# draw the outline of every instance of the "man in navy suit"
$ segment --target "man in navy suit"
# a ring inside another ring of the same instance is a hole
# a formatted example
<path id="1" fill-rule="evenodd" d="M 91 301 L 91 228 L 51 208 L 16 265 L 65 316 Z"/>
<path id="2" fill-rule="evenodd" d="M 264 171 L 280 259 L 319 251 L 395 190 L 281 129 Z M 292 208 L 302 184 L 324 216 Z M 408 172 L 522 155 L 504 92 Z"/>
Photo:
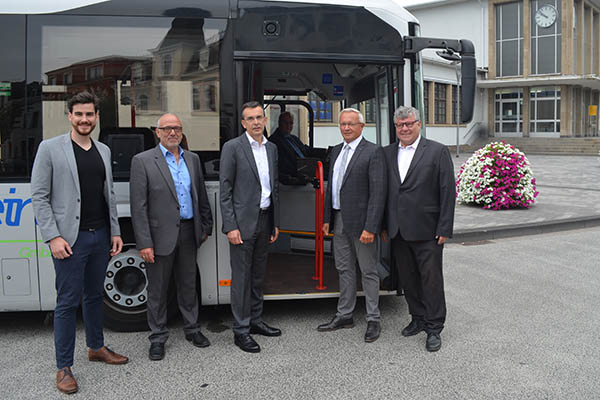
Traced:
<path id="1" fill-rule="evenodd" d="M 442 347 L 440 333 L 444 326 L 446 311 L 442 269 L 442 259 L 443 245 L 452 234 L 455 203 L 455 179 L 452 161 L 447 147 L 439 143 L 420 136 L 421 126 L 419 111 L 412 107 L 400 106 L 394 115 L 397 136 L 400 143 L 392 143 L 384 149 L 388 175 L 388 191 L 386 213 L 387 236 L 392 239 L 392 250 L 412 319 L 410 323 L 402 332 L 403 336 L 412 336 L 422 331 L 427 331 L 426 350 L 437 351 Z"/>

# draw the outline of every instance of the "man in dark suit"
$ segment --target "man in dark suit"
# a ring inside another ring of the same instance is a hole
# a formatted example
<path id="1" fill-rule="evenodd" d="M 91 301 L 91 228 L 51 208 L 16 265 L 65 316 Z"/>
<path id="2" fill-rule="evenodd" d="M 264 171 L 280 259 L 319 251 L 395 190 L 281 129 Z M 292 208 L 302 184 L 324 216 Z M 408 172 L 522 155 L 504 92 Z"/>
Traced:
<path id="1" fill-rule="evenodd" d="M 377 271 L 377 248 L 376 237 L 380 232 L 385 203 L 386 189 L 386 172 L 384 166 L 383 149 L 361 137 L 365 124 L 363 115 L 356 109 L 348 108 L 340 112 L 339 125 L 344 141 L 332 149 L 328 183 L 325 200 L 323 233 L 328 234 L 331 227 L 334 233 L 333 246 L 335 262 L 339 275 L 340 294 L 336 316 L 329 322 L 318 326 L 318 331 L 327 331 L 353 327 L 353 312 L 356 302 L 356 260 L 361 270 L 362 286 L 365 293 L 367 328 L 364 338 L 365 342 L 373 342 L 379 337 L 381 329 L 378 304 L 380 283 Z"/>
<path id="2" fill-rule="evenodd" d="M 260 351 L 260 347 L 250 334 L 259 334 L 267 336 L 281 336 L 281 330 L 269 326 L 262 320 L 263 302 L 263 286 L 267 260 L 268 245 L 277 239 L 279 222 L 278 161 L 276 146 L 266 140 L 263 134 L 267 120 L 260 102 L 246 102 L 242 107 L 242 124 L 246 131 L 240 136 L 225 143 L 221 152 L 220 165 L 220 201 L 223 224 L 223 233 L 227 234 L 230 245 L 231 279 L 231 306 L 234 319 L 233 329 L 234 335 L 234 343 L 244 351 L 255 353 Z"/>
<path id="3" fill-rule="evenodd" d="M 422 331 L 427 331 L 426 349 L 431 352 L 441 349 L 441 340 L 440 333 L 444 326 L 446 311 L 442 269 L 442 259 L 443 245 L 452 234 L 455 203 L 455 179 L 452 161 L 447 147 L 439 143 L 420 136 L 421 125 L 418 109 L 401 106 L 396 110 L 394 117 L 397 136 L 400 142 L 391 144 L 385 148 L 385 152 L 388 174 L 388 196 L 386 212 L 387 235 L 392 239 L 392 250 L 412 319 L 410 323 L 402 332 L 402 336 L 412 336 Z"/>
<path id="4" fill-rule="evenodd" d="M 279 171 L 280 175 L 297 176 L 297 159 L 307 157 L 309 153 L 309 147 L 302 143 L 298 137 L 291 134 L 294 122 L 293 115 L 289 112 L 284 112 L 279 115 L 278 126 L 274 133 L 269 136 L 269 140 L 277 146 L 278 152 Z"/>
<path id="5" fill-rule="evenodd" d="M 179 308 L 183 317 L 185 337 L 197 347 L 209 347 L 209 340 L 201 333 L 198 318 L 199 307 L 196 286 L 197 269 L 196 260 L 197 249 L 212 231 L 213 222 L 199 157 L 195 154 L 181 148 L 182 124 L 175 114 L 165 114 L 159 119 L 156 133 L 160 141 L 159 146 L 136 155 L 132 160 L 130 179 L 130 198 L 132 221 L 136 239 L 136 245 L 147 265 L 148 292 L 147 313 L 149 326 L 151 330 L 149 356 L 150 360 L 162 360 L 165 354 L 165 344 L 169 335 L 167 324 L 167 294 L 171 275 L 174 274 Z"/>

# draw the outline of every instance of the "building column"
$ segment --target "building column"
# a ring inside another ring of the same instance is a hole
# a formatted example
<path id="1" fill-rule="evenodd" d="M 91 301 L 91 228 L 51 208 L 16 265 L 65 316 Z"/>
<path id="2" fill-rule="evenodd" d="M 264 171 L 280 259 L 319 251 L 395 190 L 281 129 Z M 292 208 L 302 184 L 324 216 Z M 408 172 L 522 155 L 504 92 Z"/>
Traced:
<path id="1" fill-rule="evenodd" d="M 575 45 L 577 49 L 577 68 L 576 73 L 581 75 L 585 73 L 585 68 L 584 63 L 585 57 L 584 53 L 585 49 L 584 38 L 585 11 L 583 0 L 576 0 L 576 11 L 578 18 L 579 25 L 575 28 L 577 29 L 576 36 L 576 41 Z"/>
<path id="2" fill-rule="evenodd" d="M 488 4 L 488 59 L 488 79 L 495 79 L 497 74 L 496 67 L 496 13 L 495 2 L 492 0 L 490 0 Z"/>
<path id="3" fill-rule="evenodd" d="M 596 74 L 600 74 L 600 34 L 599 29 L 600 25 L 599 22 L 599 13 L 594 11 L 592 13 L 593 17 L 592 18 L 593 21 L 592 26 L 593 27 L 592 32 L 592 39 L 589 41 L 593 43 L 592 60 L 593 58 L 592 73 Z"/>
<path id="4" fill-rule="evenodd" d="M 594 71 L 593 51 L 593 47 L 595 44 L 592 39 L 593 39 L 593 11 L 591 7 L 584 7 L 585 23 L 586 28 L 587 26 L 587 32 L 585 35 L 584 45 L 585 47 L 585 53 L 587 56 L 587 62 L 585 66 L 584 73 L 589 74 Z"/>
<path id="5" fill-rule="evenodd" d="M 561 11 L 561 73 L 564 75 L 575 74 L 573 55 L 573 33 L 574 15 L 573 11 L 574 4 L 574 0 L 563 0 Z"/>
<path id="6" fill-rule="evenodd" d="M 572 115 L 571 111 L 573 106 L 572 97 L 572 87 L 565 85 L 560 85 L 561 95 L 560 123 L 560 137 L 568 137 L 573 136 L 572 128 Z"/>
<path id="7" fill-rule="evenodd" d="M 529 137 L 530 135 L 530 87 L 523 87 L 523 96 L 522 119 L 523 123 L 522 136 L 525 137 Z"/>
<path id="8" fill-rule="evenodd" d="M 531 63 L 530 48 L 531 50 L 531 33 L 530 20 L 531 4 L 530 0 L 523 0 L 523 19 L 522 23 L 523 35 L 523 58 L 522 63 L 523 67 L 522 74 L 526 78 L 530 75 Z"/>

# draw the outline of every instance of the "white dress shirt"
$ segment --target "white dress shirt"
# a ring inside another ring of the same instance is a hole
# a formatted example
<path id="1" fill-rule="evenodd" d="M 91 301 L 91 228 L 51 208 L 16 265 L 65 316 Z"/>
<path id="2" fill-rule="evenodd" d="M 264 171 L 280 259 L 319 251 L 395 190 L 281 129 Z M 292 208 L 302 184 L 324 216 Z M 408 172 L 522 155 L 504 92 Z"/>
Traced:
<path id="1" fill-rule="evenodd" d="M 266 147 L 267 139 L 263 137 L 261 145 L 246 132 L 245 133 L 250 143 L 260 180 L 261 188 L 261 194 L 260 207 L 261 209 L 270 207 L 271 202 L 270 198 L 271 194 L 271 188 L 270 183 L 269 166 Z"/>
<path id="2" fill-rule="evenodd" d="M 420 134 L 415 141 L 410 145 L 403 147 L 400 142 L 399 144 L 397 160 L 398 166 L 401 182 L 404 182 L 407 173 L 413 158 L 416 150 L 421 138 Z"/>
<path id="3" fill-rule="evenodd" d="M 338 211 L 341 207 L 341 206 L 336 189 L 336 185 L 340 172 L 341 166 L 341 162 L 343 157 L 344 147 L 348 144 L 349 146 L 349 151 L 347 159 L 346 164 L 343 169 L 346 171 L 348 165 L 357 147 L 362 139 L 362 134 L 357 138 L 349 143 L 344 143 L 334 165 L 333 173 L 332 178 L 332 182 L 329 182 L 329 185 L 333 185 L 332 188 L 332 207 Z"/>

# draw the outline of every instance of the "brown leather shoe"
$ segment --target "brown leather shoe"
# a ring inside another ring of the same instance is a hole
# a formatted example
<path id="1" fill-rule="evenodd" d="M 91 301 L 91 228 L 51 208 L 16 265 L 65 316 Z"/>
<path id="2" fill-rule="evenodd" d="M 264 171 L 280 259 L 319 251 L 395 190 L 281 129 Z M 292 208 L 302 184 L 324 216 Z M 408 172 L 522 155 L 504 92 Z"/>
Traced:
<path id="1" fill-rule="evenodd" d="M 89 349 L 88 353 L 88 357 L 89 361 L 102 361 L 108 364 L 114 364 L 112 365 L 121 364 L 125 364 L 128 362 L 128 358 L 116 353 L 105 346 L 96 351 Z"/>
<path id="2" fill-rule="evenodd" d="M 66 367 L 57 371 L 56 378 L 56 385 L 58 390 L 69 395 L 78 391 L 78 385 L 71 371 L 71 367 Z"/>

